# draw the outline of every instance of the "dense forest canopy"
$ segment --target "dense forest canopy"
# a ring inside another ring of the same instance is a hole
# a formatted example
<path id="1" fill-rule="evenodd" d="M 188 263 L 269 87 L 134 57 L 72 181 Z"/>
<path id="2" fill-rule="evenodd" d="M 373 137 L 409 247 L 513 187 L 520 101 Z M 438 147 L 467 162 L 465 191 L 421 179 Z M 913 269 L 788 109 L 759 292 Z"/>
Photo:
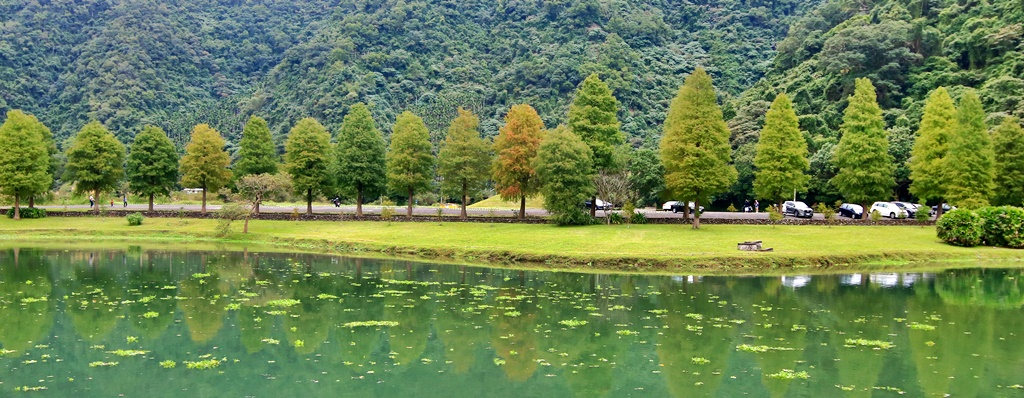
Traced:
<path id="1" fill-rule="evenodd" d="M 528 103 L 537 108 L 548 127 L 564 122 L 574 88 L 593 71 L 609 83 L 622 105 L 623 129 L 634 145 L 656 143 L 667 104 L 687 73 L 702 64 L 714 76 L 722 98 L 733 98 L 759 80 L 771 67 L 775 43 L 784 38 L 791 20 L 819 3 L 794 0 L 640 0 L 255 0 L 170 0 L 4 0 L 0 2 L 0 114 L 15 108 L 37 115 L 62 141 L 92 118 L 101 121 L 126 143 L 146 124 L 159 125 L 182 147 L 192 126 L 205 122 L 222 131 L 232 147 L 239 139 L 243 123 L 253 113 L 266 118 L 280 146 L 285 132 L 302 117 L 313 116 L 335 132 L 351 105 L 366 101 L 382 131 L 389 132 L 396 115 L 408 109 L 424 117 L 436 144 L 460 105 L 479 113 L 484 135 L 495 135 L 510 104 Z"/>

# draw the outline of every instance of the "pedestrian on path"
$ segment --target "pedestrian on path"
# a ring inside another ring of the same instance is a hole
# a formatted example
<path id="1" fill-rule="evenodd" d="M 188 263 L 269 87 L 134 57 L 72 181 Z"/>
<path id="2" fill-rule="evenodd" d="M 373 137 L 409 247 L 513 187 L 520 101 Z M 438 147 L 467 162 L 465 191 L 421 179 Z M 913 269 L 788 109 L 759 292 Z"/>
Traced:
<path id="1" fill-rule="evenodd" d="M 754 204 L 754 209 L 755 213 L 758 213 L 759 211 L 759 204 L 758 200 L 755 199 Z"/>
<path id="2" fill-rule="evenodd" d="M 128 203 L 128 200 L 126 192 L 123 197 L 123 203 L 124 207 L 127 207 Z"/>
<path id="3" fill-rule="evenodd" d="M 95 200 L 93 196 L 91 194 L 89 197 L 90 208 L 92 208 L 95 204 Z"/>

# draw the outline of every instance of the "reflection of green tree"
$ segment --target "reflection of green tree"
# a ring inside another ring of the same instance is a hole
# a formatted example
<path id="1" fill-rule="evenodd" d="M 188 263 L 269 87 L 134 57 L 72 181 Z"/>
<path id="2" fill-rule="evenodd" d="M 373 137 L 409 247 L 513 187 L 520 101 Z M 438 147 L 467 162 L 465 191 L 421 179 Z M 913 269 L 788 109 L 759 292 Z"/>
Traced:
<path id="1" fill-rule="evenodd" d="M 134 296 L 131 303 L 126 306 L 130 325 L 142 336 L 148 339 L 157 339 L 173 322 L 177 305 L 176 290 L 162 289 L 166 286 L 174 286 L 174 281 L 169 269 L 164 267 L 153 267 L 150 261 L 147 267 L 131 275 L 129 286 Z M 157 317 L 149 317 L 143 316 L 151 311 L 157 313 Z"/>
<path id="2" fill-rule="evenodd" d="M 715 300 L 710 299 L 711 295 L 725 296 L 717 291 L 718 286 L 707 283 L 677 285 L 667 283 L 660 287 L 663 309 L 668 311 L 664 318 L 665 334 L 659 338 L 657 352 L 660 363 L 664 365 L 664 374 L 670 392 L 676 397 L 712 396 L 721 384 L 724 375 L 722 371 L 728 360 L 733 344 L 735 328 L 713 328 L 708 321 L 715 317 L 728 319 L 730 314 L 723 308 L 719 307 Z M 693 362 L 695 357 L 707 359 L 712 362 L 706 364 L 700 364 Z M 687 330 L 686 325 L 704 327 L 701 332 Z M 703 321 L 685 316 L 692 313 L 702 315 Z"/>
<path id="3" fill-rule="evenodd" d="M 398 326 L 388 328 L 388 341 L 396 363 L 405 365 L 418 361 L 425 350 L 431 329 L 430 319 L 432 314 L 431 303 L 430 299 L 422 300 L 421 296 L 427 294 L 426 289 L 416 286 L 408 286 L 388 285 L 385 289 L 392 290 L 412 291 L 407 294 L 387 293 L 384 299 L 385 306 L 384 313 L 385 320 L 398 322 Z"/>
<path id="4" fill-rule="evenodd" d="M 101 265 L 93 266 L 86 264 L 75 264 L 74 275 L 67 290 L 71 292 L 67 303 L 72 322 L 79 336 L 91 343 L 101 342 L 115 327 L 122 312 L 123 291 L 111 267 L 105 267 Z M 102 261 L 98 259 L 92 261 Z"/>
<path id="5" fill-rule="evenodd" d="M 0 347 L 6 350 L 23 351 L 45 336 L 53 325 L 53 301 L 50 297 L 52 285 L 48 272 L 48 265 L 41 253 L 29 250 L 14 249 L 19 253 L 10 252 L 0 263 L 0 322 Z M 10 355 L 21 355 L 20 351 Z M 46 301 L 35 301 L 42 298 Z M 19 261 L 14 261 L 16 255 Z M 28 299 L 27 303 L 21 300 Z"/>
<path id="6" fill-rule="evenodd" d="M 452 363 L 452 369 L 457 374 L 466 374 L 474 363 L 480 348 L 487 340 L 487 329 L 476 327 L 486 324 L 485 316 L 475 314 L 471 311 L 474 304 L 471 299 L 457 295 L 443 297 L 441 306 L 444 307 L 436 312 L 435 328 L 439 338 L 445 347 L 445 358 Z"/>
<path id="7" fill-rule="evenodd" d="M 946 304 L 963 305 L 977 307 L 981 306 L 1000 309 L 1016 309 L 1024 306 L 1024 271 L 1020 270 L 974 269 L 970 270 L 958 270 L 937 274 L 935 282 L 935 289 Z"/>
<path id="8" fill-rule="evenodd" d="M 837 317 L 825 326 L 832 329 L 830 345 L 835 347 L 838 361 L 836 364 L 839 381 L 843 386 L 854 387 L 853 396 L 871 396 L 880 374 L 883 362 L 889 351 L 873 349 L 869 347 L 845 347 L 845 339 L 859 339 L 889 341 L 893 340 L 888 334 L 891 327 L 895 327 L 893 319 L 905 315 L 903 308 L 905 299 L 897 291 L 882 289 L 878 284 L 867 284 L 858 286 L 847 286 L 838 288 L 835 294 L 828 297 L 830 309 Z M 869 276 L 863 275 L 861 280 L 868 282 Z"/>
<path id="9" fill-rule="evenodd" d="M 506 362 L 500 366 L 510 380 L 520 382 L 528 380 L 534 373 L 538 367 L 537 358 L 537 337 L 534 331 L 536 312 L 535 304 L 530 303 L 525 300 L 521 293 L 514 289 L 508 288 L 499 290 L 492 317 L 491 345 L 494 349 L 497 356 L 502 358 Z M 513 316 L 512 311 L 518 311 L 518 315 Z"/>
<path id="10" fill-rule="evenodd" d="M 311 274 L 300 279 L 298 283 L 294 284 L 292 298 L 301 301 L 299 305 L 288 309 L 289 316 L 285 318 L 284 323 L 287 337 L 298 354 L 310 354 L 316 351 L 327 339 L 332 318 L 329 309 L 333 306 L 329 305 L 330 301 L 317 298 L 322 293 L 328 293 L 333 294 L 332 278 L 324 278 Z M 299 339 L 303 342 L 300 346 L 295 344 Z"/>
<path id="11" fill-rule="evenodd" d="M 266 314 L 261 307 L 243 306 L 238 310 L 237 319 L 241 342 L 249 354 L 253 354 L 262 350 L 268 346 L 262 339 L 270 337 L 271 329 L 274 323 L 272 317 Z"/>
<path id="12" fill-rule="evenodd" d="M 789 348 L 794 350 L 781 350 L 754 354 L 761 370 L 761 381 L 773 397 L 783 397 L 794 383 L 802 383 L 803 381 L 782 380 L 768 377 L 768 375 L 779 372 L 784 369 L 796 370 L 800 359 L 804 356 L 803 350 L 805 346 L 806 330 L 794 330 L 794 326 L 799 325 L 806 327 L 806 310 L 793 290 L 782 286 L 780 278 L 761 278 L 762 288 L 754 294 L 756 302 L 766 303 L 756 312 L 751 333 L 761 337 L 750 344 Z"/>
<path id="13" fill-rule="evenodd" d="M 210 270 L 208 277 L 192 277 L 182 280 L 179 284 L 179 295 L 183 298 L 178 301 L 178 306 L 185 317 L 185 321 L 189 328 L 190 336 L 193 342 L 204 343 L 215 337 L 223 325 L 226 308 L 229 300 L 220 282 L 219 276 L 214 270 Z"/>

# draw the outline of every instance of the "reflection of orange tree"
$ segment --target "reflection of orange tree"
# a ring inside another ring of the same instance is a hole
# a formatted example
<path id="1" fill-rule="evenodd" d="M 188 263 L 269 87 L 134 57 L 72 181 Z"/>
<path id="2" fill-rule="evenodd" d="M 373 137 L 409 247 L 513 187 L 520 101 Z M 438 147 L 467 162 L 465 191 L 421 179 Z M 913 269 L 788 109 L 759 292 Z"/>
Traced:
<path id="1" fill-rule="evenodd" d="M 211 270 L 208 274 L 198 275 L 182 280 L 179 284 L 179 294 L 181 298 L 178 303 L 179 307 L 186 319 L 192 341 L 199 343 L 204 343 L 214 338 L 223 325 L 226 308 L 229 302 L 217 273 Z"/>
<path id="2" fill-rule="evenodd" d="M 709 296 L 716 295 L 724 295 L 727 289 L 717 292 L 718 287 L 707 283 L 677 285 L 669 284 L 660 287 L 661 294 L 659 301 L 667 312 L 663 319 L 665 327 L 663 336 L 659 337 L 657 351 L 659 362 L 665 366 L 663 372 L 670 392 L 678 397 L 713 396 L 724 378 L 723 370 L 732 349 L 735 331 L 734 327 L 715 328 L 711 324 L 711 318 L 728 318 L 728 311 L 720 306 Z M 701 364 L 699 359 L 706 359 L 711 363 Z M 719 299 L 728 300 L 727 296 Z"/>
<path id="3" fill-rule="evenodd" d="M 71 291 L 67 303 L 72 322 L 78 335 L 90 343 L 97 343 L 103 340 L 115 327 L 122 312 L 121 308 L 123 299 L 122 288 L 116 279 L 115 273 L 108 267 L 99 266 L 91 267 L 87 264 L 74 264 L 74 278 L 69 281 L 68 291 Z"/>
<path id="4" fill-rule="evenodd" d="M 536 315 L 536 305 L 528 302 L 518 291 L 512 288 L 505 288 L 498 291 L 495 306 L 491 311 L 492 322 L 491 343 L 496 355 L 505 362 L 500 366 L 510 380 L 520 382 L 528 380 L 534 373 L 538 366 L 537 359 L 537 337 L 534 332 L 534 323 Z"/>
<path id="5" fill-rule="evenodd" d="M 0 280 L 4 281 L 0 285 L 0 348 L 11 351 L 22 351 L 31 347 L 33 343 L 44 337 L 53 324 L 53 301 L 50 297 L 52 286 L 48 272 L 48 266 L 42 254 L 35 251 L 19 250 L 17 263 L 14 262 L 14 253 L 4 258 L 0 264 Z M 13 352 L 9 355 L 21 355 L 21 352 Z"/>

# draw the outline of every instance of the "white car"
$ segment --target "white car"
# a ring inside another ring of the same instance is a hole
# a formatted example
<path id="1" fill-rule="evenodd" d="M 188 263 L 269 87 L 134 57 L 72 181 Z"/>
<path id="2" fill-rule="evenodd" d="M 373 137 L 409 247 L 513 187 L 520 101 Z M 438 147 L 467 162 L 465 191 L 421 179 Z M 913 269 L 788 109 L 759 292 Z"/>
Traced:
<path id="1" fill-rule="evenodd" d="M 869 214 L 877 211 L 882 216 L 892 218 L 906 218 L 907 216 L 906 212 L 901 208 L 895 204 L 890 202 L 876 202 L 870 207 Z"/>

